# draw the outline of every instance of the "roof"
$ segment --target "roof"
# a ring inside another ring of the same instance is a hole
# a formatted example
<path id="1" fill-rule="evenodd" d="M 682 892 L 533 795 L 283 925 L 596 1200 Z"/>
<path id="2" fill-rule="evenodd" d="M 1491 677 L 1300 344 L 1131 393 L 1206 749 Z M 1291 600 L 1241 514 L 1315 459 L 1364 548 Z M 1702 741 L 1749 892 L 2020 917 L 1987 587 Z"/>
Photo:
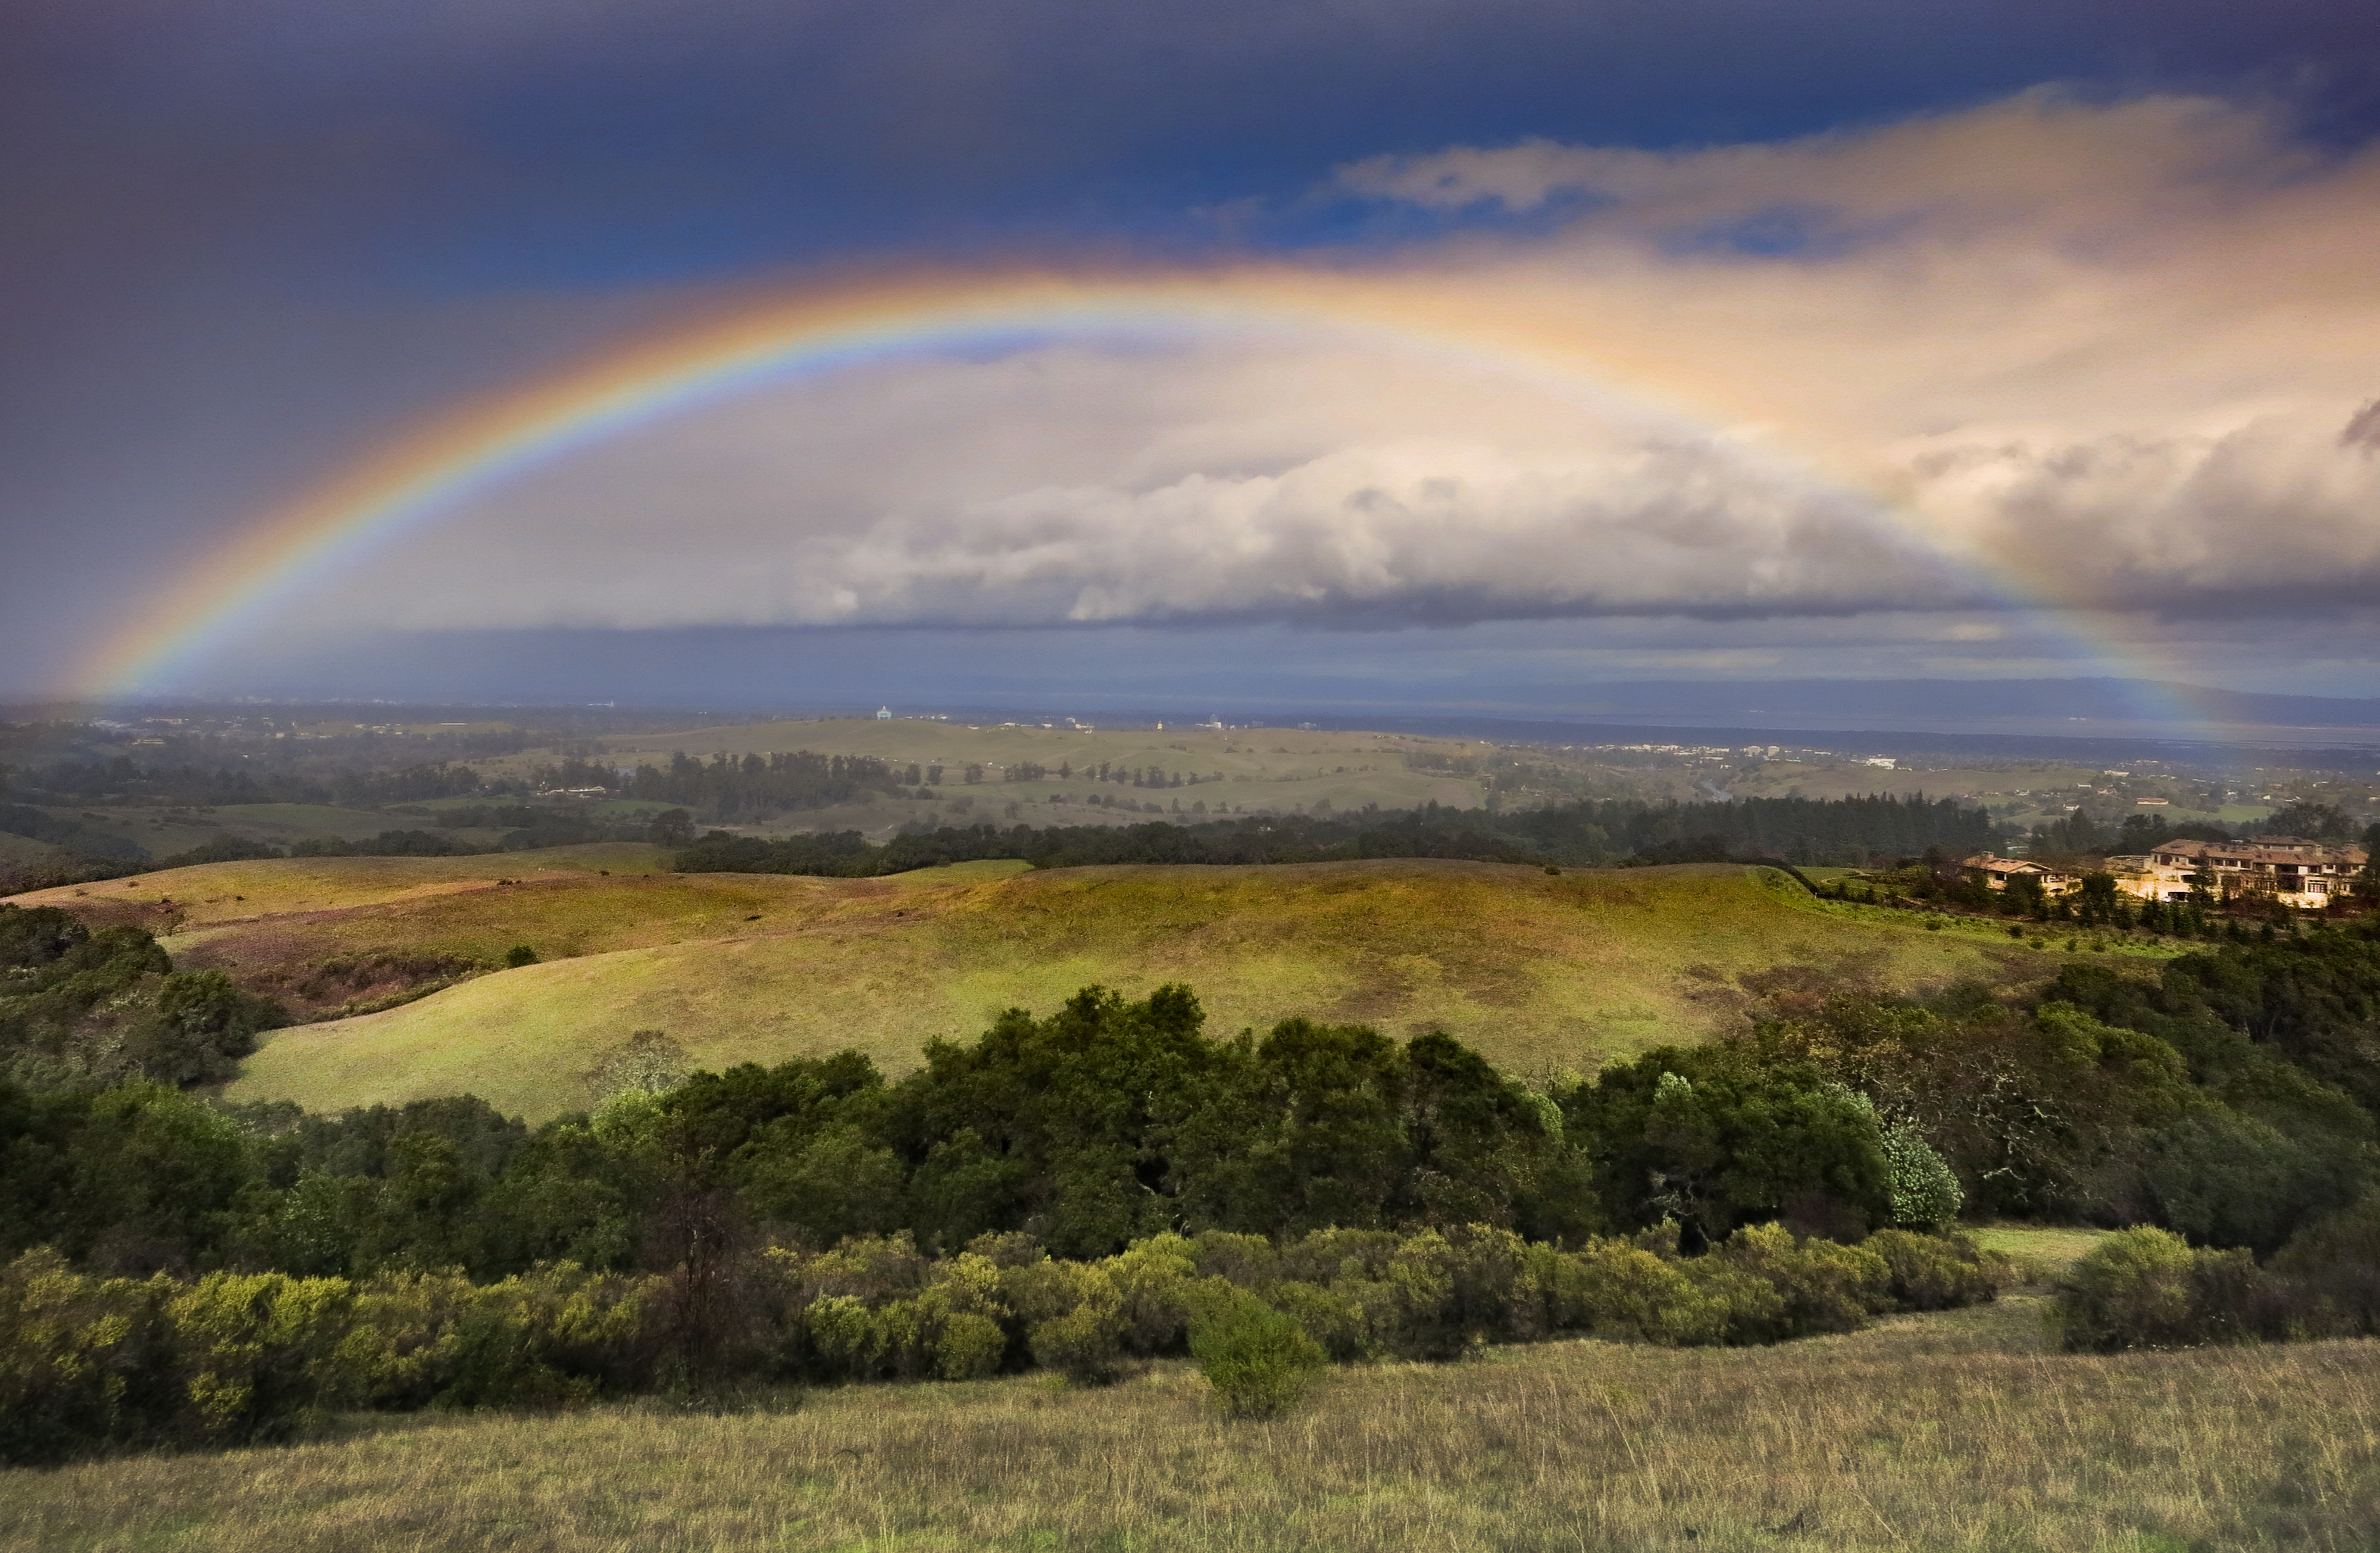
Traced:
<path id="1" fill-rule="evenodd" d="M 2029 873 L 2058 877 L 2060 871 L 2039 863 L 2023 859 L 2001 858 L 1989 851 L 1967 857 L 1961 861 L 1961 867 L 1993 873 Z"/>

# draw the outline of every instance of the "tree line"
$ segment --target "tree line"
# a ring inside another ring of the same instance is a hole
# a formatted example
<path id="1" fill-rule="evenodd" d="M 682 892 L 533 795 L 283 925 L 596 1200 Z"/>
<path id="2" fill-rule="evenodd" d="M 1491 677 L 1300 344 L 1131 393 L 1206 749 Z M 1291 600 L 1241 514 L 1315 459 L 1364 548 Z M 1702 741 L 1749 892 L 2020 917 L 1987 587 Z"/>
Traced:
<path id="1" fill-rule="evenodd" d="M 61 805 L 169 805 L 197 807 L 270 803 L 312 804 L 368 807 L 468 795 L 483 790 L 482 778 L 470 766 L 444 761 L 420 762 L 392 770 L 356 769 L 319 774 L 284 769 L 253 770 L 227 765 L 142 765 L 127 756 L 103 761 L 65 762 L 8 772 L 8 788 L 24 798 Z"/>
<path id="2" fill-rule="evenodd" d="M 1774 857 L 1799 864 L 1982 845 L 1991 835 L 1988 816 L 1948 799 L 1875 797 L 1837 800 L 1761 799 L 1734 803 L 1647 805 L 1617 800 L 1504 814 L 1427 805 L 1412 811 L 1361 810 L 1342 815 L 1245 816 L 1200 821 L 1151 821 L 1125 827 L 947 827 L 870 843 L 856 831 L 762 840 L 713 831 L 676 855 L 679 871 L 744 871 L 868 877 L 964 861 L 1014 858 L 1041 867 L 1129 863 L 1258 864 L 1411 856 L 1591 867 L 1618 861 L 1689 862 Z"/>

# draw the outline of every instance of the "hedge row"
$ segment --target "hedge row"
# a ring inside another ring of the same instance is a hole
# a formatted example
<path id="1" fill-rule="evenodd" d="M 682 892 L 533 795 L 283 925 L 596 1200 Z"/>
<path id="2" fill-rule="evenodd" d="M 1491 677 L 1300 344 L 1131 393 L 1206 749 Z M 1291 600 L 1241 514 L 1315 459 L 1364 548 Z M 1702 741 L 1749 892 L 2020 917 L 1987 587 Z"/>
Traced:
<path id="1" fill-rule="evenodd" d="M 987 1236 L 953 1258 L 922 1256 L 906 1235 L 853 1240 L 823 1254 L 785 1247 L 690 1262 L 666 1274 L 608 1275 L 561 1263 L 486 1285 L 455 1273 L 391 1272 L 365 1280 L 215 1272 L 200 1279 L 97 1279 L 39 1249 L 0 1269 L 0 1461 L 39 1462 L 112 1448 L 219 1445 L 276 1438 L 334 1410 L 566 1406 L 610 1395 L 698 1389 L 727 1376 L 779 1383 L 972 1378 L 1036 1365 L 1086 1385 L 1111 1379 L 1132 1362 L 1199 1347 L 1229 1405 L 1245 1412 L 1274 1406 L 1295 1353 L 1318 1348 L 1338 1360 L 1452 1358 L 1485 1344 L 1570 1333 L 1676 1345 L 1756 1343 L 1855 1329 L 1887 1309 L 1938 1308 L 1994 1298 L 2005 1265 L 1965 1241 L 1886 1231 L 1855 1246 L 1803 1238 L 1772 1224 L 1743 1230 L 1704 1256 L 1679 1256 L 1674 1233 L 1601 1241 L 1567 1252 L 1486 1226 L 1415 1234 L 1326 1231 L 1283 1245 L 1240 1234 L 1159 1235 L 1098 1262 L 1053 1260 L 1025 1234 Z"/>

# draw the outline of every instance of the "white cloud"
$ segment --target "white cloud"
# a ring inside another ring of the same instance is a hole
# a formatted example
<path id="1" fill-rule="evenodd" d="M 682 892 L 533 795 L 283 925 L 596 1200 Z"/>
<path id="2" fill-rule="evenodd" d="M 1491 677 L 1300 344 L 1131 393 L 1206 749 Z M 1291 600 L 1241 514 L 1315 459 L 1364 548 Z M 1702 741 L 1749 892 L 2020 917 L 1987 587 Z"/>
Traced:
<path id="1" fill-rule="evenodd" d="M 2269 114 L 2193 98 L 2094 104 L 2046 91 L 1962 114 L 1778 144 L 1662 152 L 1541 143 L 1358 163 L 1339 172 L 1339 191 L 1440 212 L 1556 212 L 1550 230 L 1480 230 L 1465 222 L 1361 273 L 1423 307 L 1479 309 L 1660 387 L 1682 419 L 1502 367 L 1348 337 L 1211 332 L 1184 340 L 1054 344 L 989 361 L 916 361 L 759 394 L 622 440 L 500 491 L 314 602 L 316 618 L 382 625 L 1065 624 L 1264 618 L 1356 624 L 1652 613 L 1797 616 L 1958 608 L 1976 593 L 1912 533 L 2082 608 L 2182 614 L 2350 607 L 2380 583 L 2380 154 L 2317 155 Z M 1966 618 L 1951 642 L 1994 639 Z"/>

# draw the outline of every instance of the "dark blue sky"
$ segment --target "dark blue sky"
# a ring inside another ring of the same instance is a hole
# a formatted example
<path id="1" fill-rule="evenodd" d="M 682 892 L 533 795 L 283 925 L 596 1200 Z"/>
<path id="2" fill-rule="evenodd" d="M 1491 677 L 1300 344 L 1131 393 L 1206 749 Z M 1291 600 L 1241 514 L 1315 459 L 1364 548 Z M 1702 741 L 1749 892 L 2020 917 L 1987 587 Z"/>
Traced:
<path id="1" fill-rule="evenodd" d="M 2164 0 L 2152 5 L 1899 0 L 1463 0 L 1458 3 L 1088 5 L 1031 0 L 924 0 L 909 5 L 571 0 L 19 0 L 0 9 L 0 618 L 9 637 L 0 695 L 40 689 L 91 639 L 272 499 L 321 474 L 404 416 L 536 369 L 648 316 L 650 292 L 876 262 L 1386 249 L 1447 223 L 1399 207 L 1315 194 L 1334 167 L 1360 158 L 1524 140 L 1654 148 L 1776 140 L 1953 109 L 2053 80 L 2112 98 L 2176 89 L 2287 103 L 2317 144 L 2352 148 L 2380 129 L 2380 23 L 2351 0 Z"/>

